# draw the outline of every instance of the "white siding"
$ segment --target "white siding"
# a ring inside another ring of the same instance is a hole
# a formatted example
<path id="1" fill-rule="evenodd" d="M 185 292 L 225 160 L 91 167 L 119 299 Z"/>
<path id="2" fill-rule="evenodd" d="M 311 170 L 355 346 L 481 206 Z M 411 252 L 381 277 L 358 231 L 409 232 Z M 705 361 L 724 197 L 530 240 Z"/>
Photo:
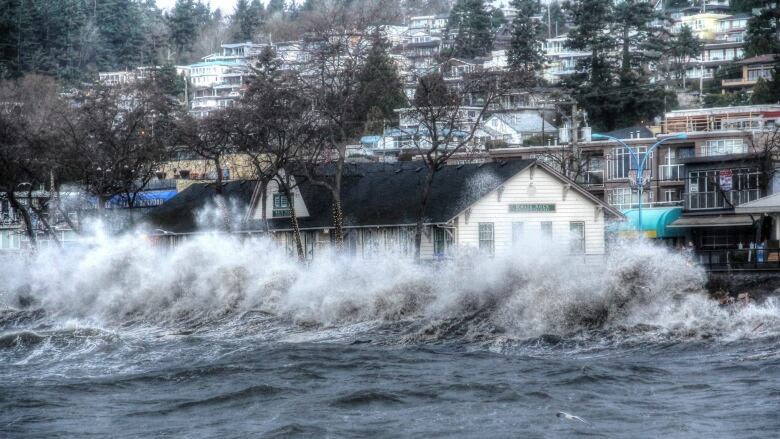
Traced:
<path id="1" fill-rule="evenodd" d="M 268 219 L 273 219 L 273 195 L 280 192 L 278 183 L 273 179 L 267 186 L 266 191 L 266 214 Z M 298 218 L 308 217 L 309 214 L 299 189 L 297 187 L 293 187 L 292 190 L 294 199 L 292 203 Z M 258 202 L 258 205 L 254 212 L 253 219 L 262 219 L 261 208 L 262 204 Z M 291 177 L 291 184 L 294 186 L 295 182 L 293 177 Z"/>
<path id="2" fill-rule="evenodd" d="M 531 179 L 531 172 L 528 168 L 506 182 L 499 202 L 498 192 L 494 191 L 472 206 L 467 223 L 465 212 L 458 217 L 457 245 L 462 246 L 472 246 L 476 248 L 479 244 L 478 229 L 480 222 L 494 222 L 495 254 L 506 253 L 512 246 L 512 222 L 523 222 L 525 234 L 538 234 L 543 221 L 552 221 L 553 235 L 553 242 L 568 249 L 569 228 L 571 222 L 585 222 L 585 252 L 590 255 L 605 254 L 605 227 L 603 211 L 597 209 L 597 203 L 572 189 L 568 189 L 565 201 L 563 195 L 564 183 L 538 166 L 534 171 L 533 180 L 534 192 L 529 190 Z M 509 205 L 518 203 L 554 203 L 556 207 L 555 212 L 533 212 L 513 213 L 509 211 Z"/>

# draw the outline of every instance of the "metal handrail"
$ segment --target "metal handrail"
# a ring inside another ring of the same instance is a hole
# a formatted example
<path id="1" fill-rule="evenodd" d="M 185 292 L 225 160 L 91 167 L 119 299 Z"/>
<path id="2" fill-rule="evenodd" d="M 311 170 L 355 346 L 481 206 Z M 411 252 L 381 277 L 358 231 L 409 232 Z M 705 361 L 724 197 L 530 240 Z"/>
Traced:
<path id="1" fill-rule="evenodd" d="M 733 248 L 727 249 L 698 250 L 694 253 L 694 257 L 697 262 L 708 271 L 780 271 L 780 248 Z"/>

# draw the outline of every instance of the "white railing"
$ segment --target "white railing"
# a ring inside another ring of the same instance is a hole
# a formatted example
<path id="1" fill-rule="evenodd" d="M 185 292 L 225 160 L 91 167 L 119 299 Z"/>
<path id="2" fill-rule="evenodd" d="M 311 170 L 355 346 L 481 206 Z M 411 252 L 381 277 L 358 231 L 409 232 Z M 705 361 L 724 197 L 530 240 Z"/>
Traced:
<path id="1" fill-rule="evenodd" d="M 672 165 L 660 165 L 659 168 L 660 179 L 663 181 L 682 181 L 684 178 L 684 164 L 674 164 Z"/>

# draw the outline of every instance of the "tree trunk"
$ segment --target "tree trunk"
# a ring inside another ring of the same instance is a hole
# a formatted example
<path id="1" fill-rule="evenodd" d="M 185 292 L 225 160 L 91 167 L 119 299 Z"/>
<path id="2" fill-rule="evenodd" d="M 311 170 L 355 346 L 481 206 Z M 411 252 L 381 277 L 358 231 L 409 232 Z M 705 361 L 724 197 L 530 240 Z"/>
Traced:
<path id="1" fill-rule="evenodd" d="M 261 207 L 262 228 L 264 233 L 268 234 L 269 230 L 267 215 L 267 193 L 268 181 L 264 179 L 260 181 L 261 189 L 260 199 Z"/>
<path id="2" fill-rule="evenodd" d="M 215 184 L 216 202 L 221 220 L 222 228 L 225 232 L 229 232 L 231 230 L 230 215 L 223 196 L 221 161 L 219 155 L 214 157 L 216 177 Z"/>
<path id="3" fill-rule="evenodd" d="M 435 170 L 429 169 L 425 182 L 421 196 L 420 204 L 418 209 L 416 226 L 415 231 L 415 261 L 419 262 L 421 259 L 421 250 L 422 236 L 424 224 L 424 217 L 429 199 L 431 186 L 435 175 Z"/>
<path id="4" fill-rule="evenodd" d="M 37 242 L 34 229 L 33 228 L 31 218 L 28 211 L 17 199 L 13 190 L 5 192 L 12 208 L 21 215 L 25 226 L 25 232 L 28 237 L 30 244 L 30 246 L 34 251 L 37 247 Z"/>
<path id="5" fill-rule="evenodd" d="M 623 76 L 627 76 L 631 72 L 630 59 L 630 39 L 628 27 L 623 29 L 623 36 L 622 59 L 622 70 Z"/>
<path id="6" fill-rule="evenodd" d="M 301 234 L 296 211 L 295 210 L 293 194 L 288 184 L 280 181 L 279 185 L 287 199 L 290 207 L 290 217 L 293 230 L 293 236 L 295 243 L 297 254 L 300 261 L 305 261 L 305 255 L 301 237 Z"/>
<path id="7" fill-rule="evenodd" d="M 337 251 L 343 250 L 344 233 L 343 230 L 343 212 L 340 197 L 336 198 L 334 195 L 332 210 L 334 230 L 333 229 L 334 243 L 335 247 Z"/>

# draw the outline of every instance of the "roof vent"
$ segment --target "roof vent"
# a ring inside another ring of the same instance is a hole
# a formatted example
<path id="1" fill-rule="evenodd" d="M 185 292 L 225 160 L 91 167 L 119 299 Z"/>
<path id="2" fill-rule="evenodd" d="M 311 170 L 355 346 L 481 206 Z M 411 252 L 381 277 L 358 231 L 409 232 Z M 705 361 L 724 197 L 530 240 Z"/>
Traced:
<path id="1" fill-rule="evenodd" d="M 423 167 L 419 167 L 417 168 L 416 168 L 414 172 L 418 173 L 420 171 L 424 168 Z"/>
<path id="2" fill-rule="evenodd" d="M 462 163 L 456 166 L 456 170 L 458 170 L 462 168 L 463 168 L 464 164 Z"/>
<path id="3" fill-rule="evenodd" d="M 401 172 L 402 170 L 402 168 L 398 168 L 394 173 L 397 174 Z"/>
<path id="4" fill-rule="evenodd" d="M 507 165 L 508 162 L 505 160 L 501 160 L 499 163 L 499 167 L 503 167 L 503 166 Z"/>

